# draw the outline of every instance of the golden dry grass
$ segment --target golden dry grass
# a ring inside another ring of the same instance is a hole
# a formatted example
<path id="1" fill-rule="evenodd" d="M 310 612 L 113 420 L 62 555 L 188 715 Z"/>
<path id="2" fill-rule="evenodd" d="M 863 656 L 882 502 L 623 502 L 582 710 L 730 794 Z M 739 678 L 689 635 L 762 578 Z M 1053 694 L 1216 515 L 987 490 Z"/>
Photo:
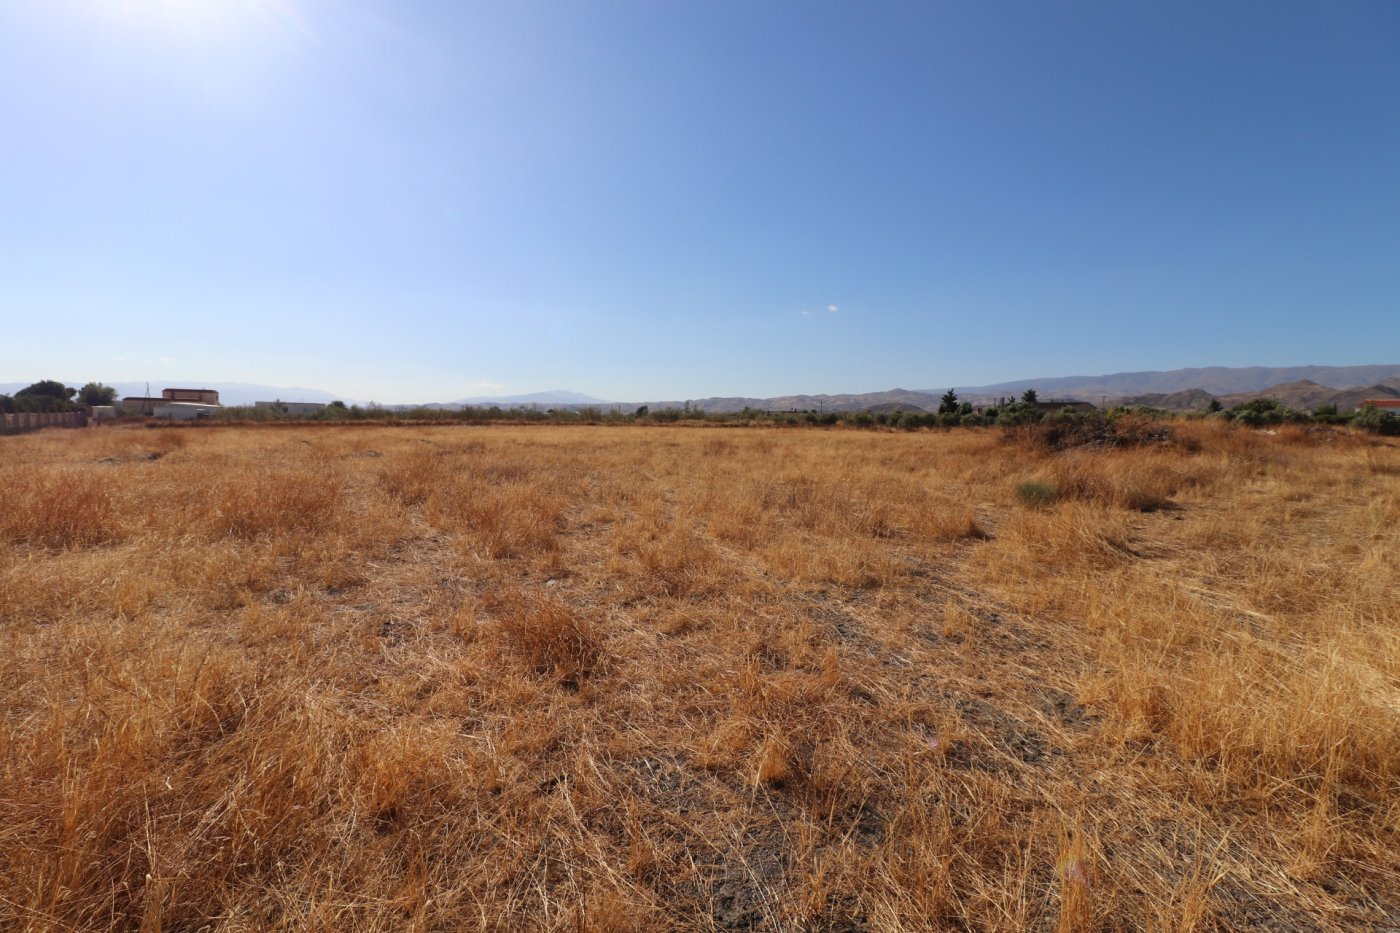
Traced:
<path id="1" fill-rule="evenodd" d="M 1368 438 L 1287 430 L 1268 436 L 1199 423 L 1160 447 L 1051 453 L 985 433 L 908 434 L 703 428 L 357 428 L 50 431 L 0 442 L 0 928 L 23 930 L 511 930 L 1340 929 L 1400 925 L 1400 448 Z M 1021 507 L 1015 487 L 1033 480 L 1057 490 L 1049 507 Z"/>

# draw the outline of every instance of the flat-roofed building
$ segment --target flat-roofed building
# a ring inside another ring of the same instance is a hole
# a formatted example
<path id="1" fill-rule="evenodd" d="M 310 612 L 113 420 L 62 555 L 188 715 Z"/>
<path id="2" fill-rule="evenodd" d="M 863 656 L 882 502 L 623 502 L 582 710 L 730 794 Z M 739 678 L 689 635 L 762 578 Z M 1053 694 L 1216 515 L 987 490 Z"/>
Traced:
<path id="1" fill-rule="evenodd" d="M 1066 409 L 1076 413 L 1093 413 L 1098 411 L 1098 407 L 1091 403 L 1078 400 L 1052 400 L 1037 401 L 1035 404 L 1040 411 L 1048 413 L 1056 413 Z"/>
<path id="2" fill-rule="evenodd" d="M 193 402 L 166 401 L 162 404 L 155 406 L 152 415 L 158 418 L 166 418 L 174 420 L 192 420 L 212 417 L 216 413 L 221 410 L 221 406 L 202 404 Z"/>
<path id="3" fill-rule="evenodd" d="M 203 388 L 165 388 L 162 392 L 162 398 L 169 401 L 186 402 L 191 402 L 208 405 L 220 405 L 218 390 Z"/>
<path id="4" fill-rule="evenodd" d="M 127 416 L 152 416 L 159 417 L 192 418 L 196 415 L 172 414 L 170 405 L 193 405 L 209 410 L 203 417 L 220 408 L 218 391 L 204 388 L 164 388 L 160 397 L 138 396 L 130 396 L 122 398 L 121 405 L 123 414 Z"/>
<path id="5" fill-rule="evenodd" d="M 126 396 L 121 399 L 121 408 L 124 415 L 128 416 L 151 415 L 155 407 L 165 404 L 169 401 L 161 397 Z"/>

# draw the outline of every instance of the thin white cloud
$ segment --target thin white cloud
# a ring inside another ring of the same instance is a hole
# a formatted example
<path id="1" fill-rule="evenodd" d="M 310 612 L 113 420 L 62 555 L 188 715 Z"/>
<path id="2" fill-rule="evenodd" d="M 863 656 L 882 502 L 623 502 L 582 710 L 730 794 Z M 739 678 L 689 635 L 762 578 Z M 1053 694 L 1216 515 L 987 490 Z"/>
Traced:
<path id="1" fill-rule="evenodd" d="M 479 391 L 487 391 L 500 389 L 505 387 L 503 385 L 485 380 L 472 383 L 467 388 Z"/>
<path id="2" fill-rule="evenodd" d="M 839 311 L 839 307 L 834 304 L 828 304 L 826 310 L 830 313 L 836 313 Z"/>
<path id="3" fill-rule="evenodd" d="M 175 358 L 171 357 L 159 357 L 158 361 L 162 363 L 175 363 Z"/>

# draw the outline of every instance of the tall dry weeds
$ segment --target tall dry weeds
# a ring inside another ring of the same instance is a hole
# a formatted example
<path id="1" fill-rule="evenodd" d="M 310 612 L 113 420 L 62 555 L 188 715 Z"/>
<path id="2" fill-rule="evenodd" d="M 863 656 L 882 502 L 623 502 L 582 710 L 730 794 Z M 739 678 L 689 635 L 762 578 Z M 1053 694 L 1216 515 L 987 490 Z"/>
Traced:
<path id="1" fill-rule="evenodd" d="M 8 929 L 775 930 L 1374 928 L 1400 924 L 1400 547 L 1400 449 L 1340 432 L 1258 434 L 1204 422 L 1178 426 L 1169 442 L 1064 448 L 1004 444 L 994 432 L 908 434 L 701 428 L 355 428 L 48 431 L 0 442 L 0 927 Z M 1055 490 L 1040 508 L 1022 506 L 1014 490 L 1031 481 Z"/>

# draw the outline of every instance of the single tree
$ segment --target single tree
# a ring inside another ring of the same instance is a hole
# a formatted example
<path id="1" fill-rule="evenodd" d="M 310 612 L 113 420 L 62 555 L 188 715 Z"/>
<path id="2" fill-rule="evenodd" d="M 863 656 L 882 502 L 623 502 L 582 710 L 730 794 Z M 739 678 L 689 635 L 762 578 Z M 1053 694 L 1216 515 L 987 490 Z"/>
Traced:
<path id="1" fill-rule="evenodd" d="M 1038 402 L 1038 394 L 1034 388 L 1028 388 L 1023 394 L 1021 400 L 1024 404 L 1033 405 Z"/>
<path id="2" fill-rule="evenodd" d="M 941 414 L 954 414 L 958 412 L 959 406 L 959 402 L 958 397 L 954 389 L 950 388 L 946 393 L 941 396 L 938 412 Z"/>
<path id="3" fill-rule="evenodd" d="M 109 406 L 114 404 L 116 400 L 117 390 L 98 382 L 88 382 L 78 392 L 78 400 L 81 404 L 89 406 Z"/>
<path id="4" fill-rule="evenodd" d="M 77 390 L 65 386 L 61 383 L 53 380 L 42 380 L 16 392 L 16 397 L 23 396 L 36 396 L 49 397 L 65 401 L 71 400 Z"/>
<path id="5" fill-rule="evenodd" d="M 14 399 L 15 407 L 22 412 L 59 412 L 76 410 L 78 406 L 71 400 L 77 390 L 65 386 L 61 383 L 51 380 L 42 380 L 16 392 Z"/>

